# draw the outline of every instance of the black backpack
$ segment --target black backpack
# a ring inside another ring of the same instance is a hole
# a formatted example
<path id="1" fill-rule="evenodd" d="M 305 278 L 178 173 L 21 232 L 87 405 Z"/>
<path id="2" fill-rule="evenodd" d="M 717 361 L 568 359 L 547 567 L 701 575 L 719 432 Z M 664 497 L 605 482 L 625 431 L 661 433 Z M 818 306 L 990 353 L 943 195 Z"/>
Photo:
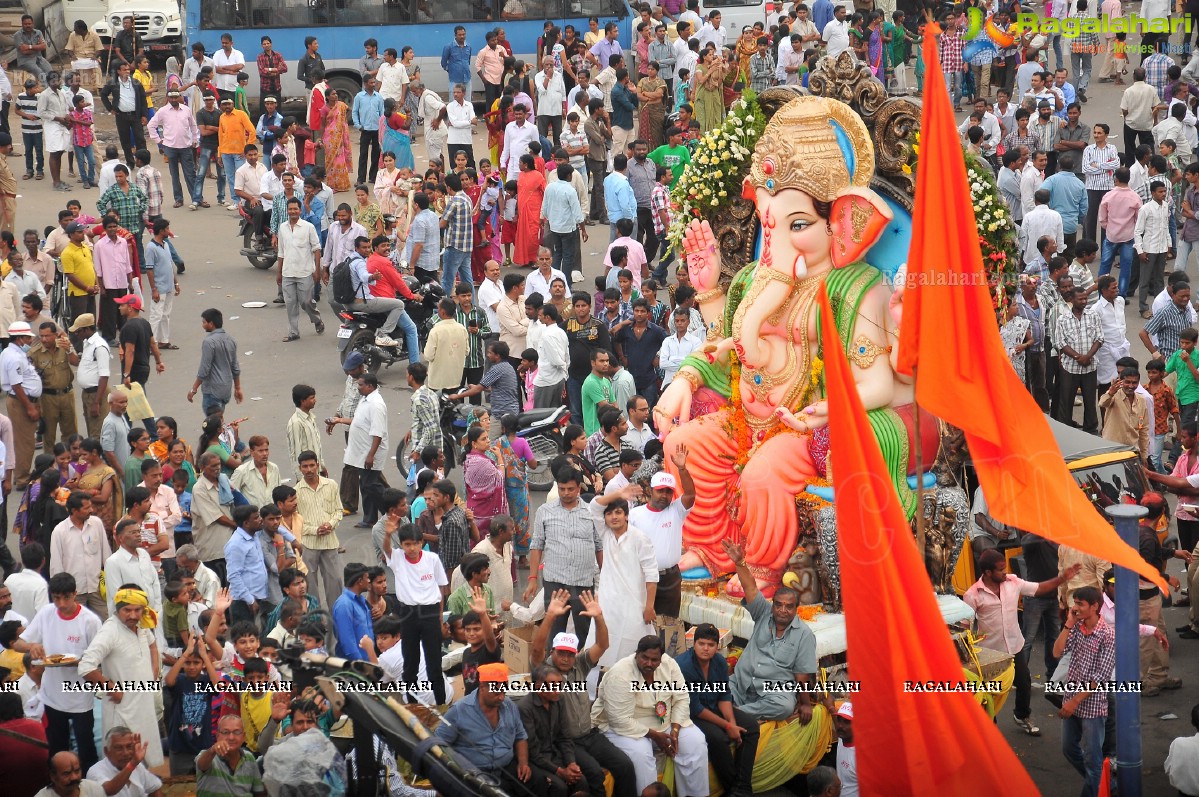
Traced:
<path id="1" fill-rule="evenodd" d="M 350 306 L 357 297 L 353 285 L 353 278 L 350 264 L 353 259 L 351 255 L 335 266 L 331 274 L 331 290 L 333 300 L 339 304 Z"/>

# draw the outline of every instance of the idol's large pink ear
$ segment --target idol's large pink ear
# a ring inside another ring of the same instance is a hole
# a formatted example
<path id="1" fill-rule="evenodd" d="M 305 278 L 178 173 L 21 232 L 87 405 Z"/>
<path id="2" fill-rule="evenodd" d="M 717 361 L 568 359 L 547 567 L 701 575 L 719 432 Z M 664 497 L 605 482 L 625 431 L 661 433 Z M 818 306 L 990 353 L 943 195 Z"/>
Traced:
<path id="1" fill-rule="evenodd" d="M 869 189 L 853 187 L 847 189 L 834 200 L 830 222 L 833 234 L 832 248 L 830 253 L 834 266 L 839 268 L 860 260 L 876 241 L 893 218 L 893 213 L 878 194 Z"/>

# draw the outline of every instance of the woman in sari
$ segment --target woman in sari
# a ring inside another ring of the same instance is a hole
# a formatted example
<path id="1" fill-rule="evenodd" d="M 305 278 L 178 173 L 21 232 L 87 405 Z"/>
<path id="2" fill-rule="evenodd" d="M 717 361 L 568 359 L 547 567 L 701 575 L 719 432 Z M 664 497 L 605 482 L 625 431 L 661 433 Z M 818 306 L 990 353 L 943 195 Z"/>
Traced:
<path id="1" fill-rule="evenodd" d="M 61 478 L 61 482 L 64 486 L 72 482 L 86 470 L 86 466 L 75 459 L 72 454 L 70 447 L 65 443 L 60 441 L 53 446 L 54 465 L 58 468 Z"/>
<path id="2" fill-rule="evenodd" d="M 353 211 L 353 219 L 367 231 L 369 237 L 373 237 L 384 233 L 383 218 L 383 213 L 379 205 L 371 200 L 372 192 L 370 188 L 364 184 L 360 184 L 355 189 L 356 202 Z"/>
<path id="3" fill-rule="evenodd" d="M 117 508 L 123 506 L 123 496 L 121 483 L 115 470 L 105 463 L 102 445 L 97 439 L 89 438 L 83 441 L 82 446 L 88 467 L 78 481 L 78 489 L 88 494 L 92 501 L 92 515 L 99 518 L 110 536 L 119 513 Z"/>
<path id="4" fill-rule="evenodd" d="M 197 476 L 192 460 L 191 449 L 182 439 L 176 439 L 171 444 L 167 459 L 163 464 L 163 483 L 170 483 L 176 470 L 182 470 L 189 475 L 186 491 L 191 491 L 195 484 Z"/>
<path id="5" fill-rule="evenodd" d="M 664 101 L 667 89 L 667 83 L 659 77 L 659 64 L 652 60 L 648 65 L 648 74 L 637 83 L 637 92 L 640 102 L 640 128 L 640 137 L 646 140 L 651 151 L 664 143 L 663 130 L 666 113 Z"/>
<path id="6" fill-rule="evenodd" d="M 156 430 L 157 440 L 150 445 L 149 454 L 153 456 L 164 466 L 167 462 L 172 445 L 178 439 L 178 426 L 176 420 L 169 416 L 159 416 L 156 421 Z M 186 456 L 189 460 L 193 458 L 192 451 L 186 441 L 182 441 L 186 452 Z"/>
<path id="7" fill-rule="evenodd" d="M 58 470 L 57 457 L 47 454 L 40 454 L 35 457 L 30 471 L 31 477 L 26 491 L 19 504 L 17 512 L 12 524 L 12 531 L 17 537 L 21 546 L 32 542 L 41 542 L 30 522 L 29 515 L 29 510 L 36 500 L 41 491 L 41 481 L 47 470 L 52 469 Z M 59 471 L 59 479 L 53 484 L 52 489 L 63 483 L 61 471 Z M 60 442 L 55 448 L 62 445 Z"/>
<path id="8" fill-rule="evenodd" d="M 488 132 L 488 145 L 491 163 L 498 163 L 499 156 L 502 151 L 505 128 L 511 114 L 512 98 L 510 94 L 505 94 L 493 101 L 491 109 L 483 116 Z"/>
<path id="9" fill-rule="evenodd" d="M 744 26 L 735 48 L 735 53 L 737 61 L 737 67 L 734 80 L 745 85 L 749 85 L 750 67 L 750 60 L 757 50 L 757 39 L 761 34 L 751 26 Z"/>
<path id="10" fill-rule="evenodd" d="M 382 166 L 378 172 L 374 183 L 373 192 L 379 208 L 384 215 L 407 216 L 405 209 L 408 201 L 409 181 L 405 175 L 410 173 L 396 167 L 396 157 L 392 151 L 385 149 L 382 156 Z M 400 228 L 406 233 L 406 224 Z"/>
<path id="11" fill-rule="evenodd" d="M 480 284 L 485 277 L 485 265 L 490 260 L 501 261 L 499 210 L 501 190 L 498 180 L 498 174 L 490 170 L 490 163 L 485 160 L 480 160 L 479 181 L 471 197 L 475 208 L 474 223 L 475 233 L 472 254 L 472 274 L 475 278 L 476 285 Z"/>
<path id="12" fill-rule="evenodd" d="M 242 457 L 222 439 L 223 425 L 222 415 L 213 414 L 207 417 L 202 426 L 202 431 L 197 449 L 198 453 L 196 462 L 198 466 L 198 459 L 205 453 L 213 453 L 220 458 L 222 465 L 222 471 L 226 476 L 231 475 L 233 471 L 242 464 Z"/>
<path id="13" fill-rule="evenodd" d="M 335 193 L 349 191 L 351 184 L 352 154 L 350 141 L 349 108 L 341 99 L 336 89 L 331 88 L 325 93 L 326 103 L 321 112 L 322 128 L 321 145 L 325 152 L 326 183 Z"/>
<path id="14" fill-rule="evenodd" d="M 489 534 L 491 520 L 495 515 L 507 513 L 507 506 L 504 476 L 497 464 L 488 456 L 490 441 L 487 429 L 480 425 L 471 428 L 466 435 L 466 453 L 463 463 L 463 476 L 466 492 L 467 507 L 472 511 L 476 525 L 481 534 Z"/>
<path id="15" fill-rule="evenodd" d="M 519 157 L 519 174 L 517 180 L 517 208 L 515 248 L 513 258 L 514 263 L 528 267 L 535 263 L 538 250 L 541 244 L 541 231 L 540 216 L 546 185 L 545 175 L 537 169 L 534 157 L 527 153 Z"/>
<path id="16" fill-rule="evenodd" d="M 399 110 L 394 99 L 387 99 L 384 105 L 384 112 L 379 124 L 379 139 L 382 151 L 393 155 L 396 168 L 413 169 L 415 164 L 412 151 L 410 134 L 411 120 L 409 116 Z"/>
<path id="17" fill-rule="evenodd" d="M 696 67 L 696 73 L 694 78 L 693 103 L 695 117 L 703 133 L 719 128 L 724 122 L 724 107 L 722 94 L 724 71 L 723 60 L 714 50 L 708 50 L 703 56 L 701 61 Z"/>
<path id="18" fill-rule="evenodd" d="M 51 550 L 50 542 L 54 528 L 69 515 L 65 507 L 65 495 L 60 492 L 59 475 L 53 465 L 40 472 L 34 467 L 33 474 L 41 473 L 41 478 L 36 480 L 31 478 L 26 498 L 22 503 L 21 510 L 14 521 L 14 530 L 19 531 L 22 544 L 38 542 L 48 554 Z M 48 556 L 42 567 L 43 578 L 48 574 L 51 563 Z"/>
<path id="19" fill-rule="evenodd" d="M 538 463 L 526 440 L 517 436 L 519 425 L 515 414 L 506 414 L 500 420 L 502 432 L 492 450 L 500 469 L 503 473 L 508 511 L 514 522 L 514 552 L 522 566 L 526 564 L 530 541 L 529 508 L 530 499 L 526 469 L 538 467 Z"/>
<path id="20" fill-rule="evenodd" d="M 878 12 L 872 12 L 868 19 L 866 32 L 867 36 L 867 62 L 877 79 L 883 80 L 885 68 L 883 61 L 883 47 L 881 27 L 882 23 L 882 14 Z"/>

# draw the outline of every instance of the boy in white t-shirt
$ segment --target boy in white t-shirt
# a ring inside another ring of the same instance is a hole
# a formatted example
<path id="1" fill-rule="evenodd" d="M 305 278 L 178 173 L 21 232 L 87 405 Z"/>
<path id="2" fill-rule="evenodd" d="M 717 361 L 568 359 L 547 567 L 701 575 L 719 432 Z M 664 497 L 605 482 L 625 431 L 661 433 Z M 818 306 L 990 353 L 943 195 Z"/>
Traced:
<path id="1" fill-rule="evenodd" d="M 33 660 L 44 660 L 47 656 L 62 655 L 79 659 L 103 626 L 99 616 L 76 601 L 76 581 L 70 573 L 58 573 L 49 579 L 50 603 L 39 610 L 14 644 L 14 648 L 28 652 Z M 82 767 L 85 771 L 97 762 L 99 757 L 94 743 L 93 722 L 94 694 L 90 691 L 65 691 L 64 683 L 83 684 L 76 666 L 46 668 L 41 677 L 40 690 L 47 721 L 47 737 L 52 749 L 68 749 L 73 724 Z"/>
<path id="2" fill-rule="evenodd" d="M 437 704 L 446 704 L 447 696 L 441 665 L 442 618 L 448 586 L 448 579 L 439 557 L 422 549 L 423 539 L 413 524 L 401 524 L 399 516 L 389 512 L 384 527 L 383 554 L 394 574 L 396 597 L 407 610 L 401 621 L 402 681 L 409 684 L 416 682 L 423 647 L 428 679 Z M 392 539 L 397 532 L 402 549 L 393 549 Z"/>

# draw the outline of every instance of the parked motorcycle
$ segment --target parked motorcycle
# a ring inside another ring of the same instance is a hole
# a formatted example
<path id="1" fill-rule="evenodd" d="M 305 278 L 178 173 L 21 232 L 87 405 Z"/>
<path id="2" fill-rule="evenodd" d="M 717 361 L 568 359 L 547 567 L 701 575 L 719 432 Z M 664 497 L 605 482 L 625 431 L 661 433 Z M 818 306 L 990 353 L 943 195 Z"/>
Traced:
<path id="1" fill-rule="evenodd" d="M 537 462 L 537 467 L 529 469 L 526 474 L 529 490 L 543 492 L 549 491 L 554 483 L 554 478 L 549 466 L 550 462 L 564 452 L 563 431 L 570 421 L 570 412 L 566 406 L 549 409 L 536 409 L 517 415 L 518 425 L 517 436 L 526 439 Z"/>
<path id="2" fill-rule="evenodd" d="M 243 204 L 239 200 L 238 205 L 240 224 L 238 235 L 243 238 L 243 247 L 240 251 L 241 255 L 245 256 L 256 269 L 265 270 L 272 268 L 277 261 L 277 252 L 273 246 L 269 235 L 261 237 L 256 234 L 253 218 L 245 209 Z"/>
<path id="3" fill-rule="evenodd" d="M 364 313 L 334 302 L 330 290 L 329 295 L 330 305 L 341 320 L 341 325 L 337 333 L 338 343 L 338 362 L 342 364 L 351 351 L 358 351 L 363 355 L 368 372 L 376 374 L 381 367 L 387 367 L 408 359 L 407 342 L 398 329 L 392 335 L 399 343 L 395 346 L 380 346 L 375 343 L 376 333 L 387 317 L 386 313 Z M 405 299 L 405 310 L 417 327 L 419 340 L 422 351 L 432 326 L 437 320 L 437 304 L 444 295 L 444 289 L 433 279 L 404 275 L 405 282 L 418 300 Z"/>

